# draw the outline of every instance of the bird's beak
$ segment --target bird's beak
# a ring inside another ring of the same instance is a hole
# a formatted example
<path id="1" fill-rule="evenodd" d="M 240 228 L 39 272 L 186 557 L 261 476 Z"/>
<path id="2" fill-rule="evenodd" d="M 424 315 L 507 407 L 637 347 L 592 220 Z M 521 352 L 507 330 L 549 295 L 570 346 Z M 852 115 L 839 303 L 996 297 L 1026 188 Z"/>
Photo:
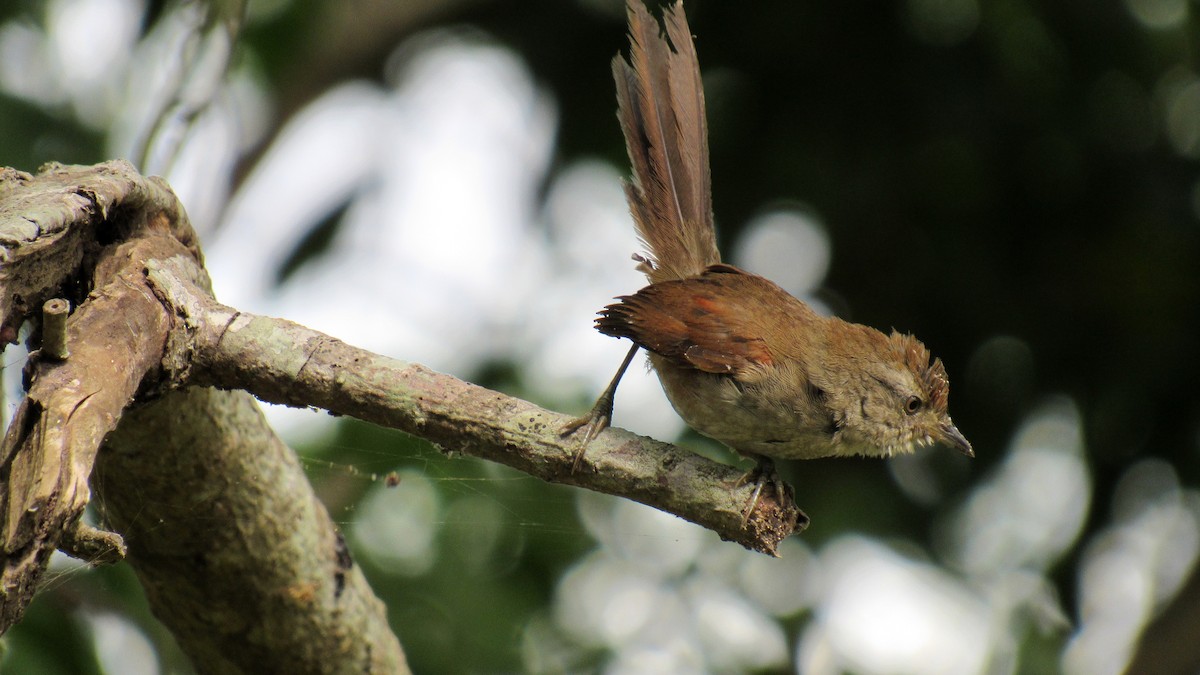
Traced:
<path id="1" fill-rule="evenodd" d="M 953 447 L 968 457 L 974 457 L 974 453 L 971 444 L 952 422 L 947 419 L 940 427 L 941 435 L 941 440 L 945 443 Z"/>

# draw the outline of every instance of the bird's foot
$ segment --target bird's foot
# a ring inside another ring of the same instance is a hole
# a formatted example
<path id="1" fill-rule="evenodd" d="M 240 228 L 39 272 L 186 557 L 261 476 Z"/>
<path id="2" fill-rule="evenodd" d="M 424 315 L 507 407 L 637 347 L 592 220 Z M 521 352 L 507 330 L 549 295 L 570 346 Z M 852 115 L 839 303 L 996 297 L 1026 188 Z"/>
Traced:
<path id="1" fill-rule="evenodd" d="M 587 428 L 580 446 L 574 457 L 571 470 L 572 474 L 578 470 L 584 457 L 588 445 L 605 429 L 609 426 L 612 418 L 616 389 L 622 377 L 640 347 L 634 344 L 627 353 L 610 383 L 600 395 L 589 413 L 573 420 L 564 425 L 560 432 L 560 437 L 567 437 L 582 428 Z"/>
<path id="2" fill-rule="evenodd" d="M 573 420 L 564 425 L 560 431 L 560 436 L 565 437 L 573 434 L 582 428 L 585 430 L 580 446 L 575 455 L 570 472 L 575 473 L 580 467 L 588 446 L 600 433 L 610 425 L 613 408 L 613 396 L 611 391 L 606 391 L 598 399 L 589 413 Z"/>
<path id="3" fill-rule="evenodd" d="M 757 464 L 737 480 L 732 487 L 736 489 L 744 485 L 753 484 L 754 488 L 743 512 L 742 523 L 743 528 L 747 524 L 751 515 L 757 507 L 764 487 L 768 484 L 773 484 L 778 502 L 781 506 L 787 502 L 787 494 L 790 488 L 780 477 L 775 468 L 774 462 L 771 458 L 760 455 L 753 456 Z"/>

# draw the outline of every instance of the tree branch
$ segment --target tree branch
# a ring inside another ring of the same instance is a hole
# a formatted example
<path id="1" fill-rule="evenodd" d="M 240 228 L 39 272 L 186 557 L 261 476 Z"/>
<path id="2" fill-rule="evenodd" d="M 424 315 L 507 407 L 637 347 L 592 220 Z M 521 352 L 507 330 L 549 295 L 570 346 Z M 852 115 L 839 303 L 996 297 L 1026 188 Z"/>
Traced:
<path id="1" fill-rule="evenodd" d="M 93 480 L 105 520 L 127 538 L 130 560 L 153 608 L 201 673 L 408 673 L 404 655 L 390 628 L 384 604 L 373 595 L 359 567 L 355 565 L 343 537 L 312 490 L 297 456 L 271 431 L 254 399 L 245 393 L 191 386 L 128 412 L 99 455 Z"/>
<path id="2" fill-rule="evenodd" d="M 21 617 L 54 546 L 119 554 L 121 542 L 79 529 L 78 517 L 87 501 L 90 474 L 106 520 L 128 542 L 128 559 L 145 586 L 152 607 L 203 672 L 406 671 L 403 653 L 388 629 L 382 606 L 371 593 L 324 508 L 316 500 L 293 454 L 275 437 L 246 393 L 287 405 L 316 406 L 411 433 L 448 449 L 506 464 L 538 477 L 633 499 L 691 520 L 749 548 L 774 554 L 780 540 L 808 524 L 798 507 L 765 494 L 745 525 L 741 513 L 750 489 L 732 490 L 741 472 L 673 446 L 611 428 L 591 443 L 581 471 L 570 471 L 578 440 L 558 434 L 568 418 L 523 401 L 403 362 L 370 353 L 288 321 L 240 313 L 213 300 L 191 226 L 174 196 L 162 181 L 142 178 L 125 162 L 91 167 L 53 167 L 37 177 L 0 170 L 0 346 L 48 299 L 63 295 L 78 308 L 67 320 L 68 357 L 60 361 L 30 357 L 30 388 L 0 446 L 0 633 Z"/>
<path id="3" fill-rule="evenodd" d="M 4 467 L 0 494 L 3 566 L 0 570 L 0 631 L 19 619 L 35 590 L 35 582 L 66 529 L 72 528 L 90 499 L 88 481 L 101 440 L 115 428 L 146 374 L 158 367 L 171 322 L 154 296 L 143 284 L 140 266 L 121 265 L 137 246 L 123 245 L 104 261 L 114 267 L 104 282 L 68 321 L 67 333 L 73 354 L 67 361 L 34 361 L 32 382 L 0 447 L 0 467 Z M 169 238 L 159 237 L 134 255 L 150 255 Z M 182 249 L 176 246 L 166 249 L 172 254 Z"/>
<path id="4" fill-rule="evenodd" d="M 66 321 L 70 355 L 60 363 L 31 357 L 27 372 L 32 383 L 0 447 L 0 633 L 19 620 L 55 546 L 109 557 L 120 554 L 122 541 L 80 528 L 78 517 L 87 501 L 90 474 L 106 520 L 126 537 L 129 562 L 145 586 L 153 611 L 172 631 L 200 672 L 408 672 L 403 653 L 388 625 L 383 604 L 374 597 L 294 456 L 273 433 L 248 394 L 197 387 L 162 395 L 182 365 L 163 358 L 188 328 L 164 307 L 146 283 L 145 269 L 158 259 L 174 260 L 198 289 L 208 285 L 187 219 L 165 183 L 139 177 L 129 164 L 116 162 L 94 167 L 55 167 L 36 177 L 0 171 L 0 234 L 17 232 L 22 236 L 1 239 L 0 308 L 4 325 L 18 327 L 47 296 L 63 289 L 96 288 L 73 299 L 78 308 Z"/>
<path id="5" fill-rule="evenodd" d="M 176 267 L 169 261 L 148 270 L 150 282 L 166 303 L 195 327 L 192 343 L 176 345 L 183 354 L 192 355 L 194 381 L 225 388 L 243 388 L 265 401 L 295 406 L 313 406 L 407 432 L 453 451 L 501 463 L 550 482 L 573 485 L 634 500 L 684 518 L 748 548 L 774 555 L 780 540 L 806 527 L 808 519 L 793 503 L 781 504 L 766 492 L 746 523 L 742 514 L 752 488 L 730 489 L 743 474 L 738 468 L 714 462 L 689 451 L 619 429 L 608 429 L 590 444 L 579 472 L 571 470 L 579 439 L 558 433 L 571 418 L 422 367 L 369 352 L 289 321 L 237 312 L 201 293 L 171 268 Z"/>

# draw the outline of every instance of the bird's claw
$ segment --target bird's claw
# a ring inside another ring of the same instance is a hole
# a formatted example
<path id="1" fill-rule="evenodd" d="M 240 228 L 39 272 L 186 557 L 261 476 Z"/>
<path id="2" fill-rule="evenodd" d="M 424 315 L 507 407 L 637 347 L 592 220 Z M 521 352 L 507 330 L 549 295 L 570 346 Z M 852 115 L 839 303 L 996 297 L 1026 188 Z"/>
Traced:
<path id="1" fill-rule="evenodd" d="M 582 428 L 586 429 L 581 441 L 580 446 L 575 455 L 572 464 L 571 473 L 577 472 L 581 464 L 589 444 L 605 429 L 611 424 L 611 403 L 607 412 L 595 408 L 588 414 L 573 420 L 564 425 L 560 432 L 560 436 L 565 437 L 573 434 Z"/>
<path id="2" fill-rule="evenodd" d="M 757 456 L 756 461 L 756 466 L 745 473 L 735 482 L 732 488 L 736 489 L 753 482 L 754 488 L 742 514 L 742 526 L 745 527 L 758 504 L 765 485 L 769 483 L 775 485 L 776 499 L 781 506 L 787 502 L 787 493 L 790 488 L 783 481 L 777 473 L 773 460 L 764 456 Z"/>

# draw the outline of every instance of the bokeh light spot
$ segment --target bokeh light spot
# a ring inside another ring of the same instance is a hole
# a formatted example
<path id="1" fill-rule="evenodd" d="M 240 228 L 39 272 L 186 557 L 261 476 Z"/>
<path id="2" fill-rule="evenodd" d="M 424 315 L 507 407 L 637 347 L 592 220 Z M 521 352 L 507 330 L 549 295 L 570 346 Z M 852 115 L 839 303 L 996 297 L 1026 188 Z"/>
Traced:
<path id="1" fill-rule="evenodd" d="M 745 232 L 739 241 L 733 257 L 737 264 L 772 280 L 793 295 L 801 296 L 814 290 L 824 278 L 829 266 L 831 246 L 823 224 L 811 213 L 805 210 L 788 209 L 771 211 L 757 217 L 747 224 Z"/>

